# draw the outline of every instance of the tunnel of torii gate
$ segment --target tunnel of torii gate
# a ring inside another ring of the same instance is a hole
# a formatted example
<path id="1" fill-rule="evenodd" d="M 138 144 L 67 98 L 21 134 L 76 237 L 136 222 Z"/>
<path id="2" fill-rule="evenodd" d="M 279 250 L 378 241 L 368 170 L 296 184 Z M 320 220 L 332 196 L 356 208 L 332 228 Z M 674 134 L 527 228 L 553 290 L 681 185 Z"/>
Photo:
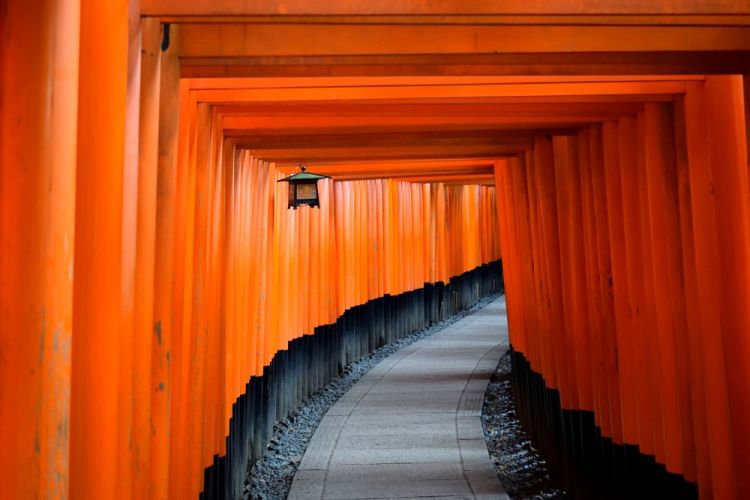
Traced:
<path id="1" fill-rule="evenodd" d="M 638 498 L 678 496 L 725 500 L 744 498 L 750 490 L 750 190 L 747 147 L 750 88 L 750 5 L 744 0 L 588 0 L 477 2 L 294 0 L 5 0 L 0 5 L 0 114 L 0 497 L 7 498 L 136 499 L 231 498 L 240 495 L 247 464 L 263 453 L 272 424 L 352 362 L 379 346 L 473 304 L 480 296 L 506 289 L 516 399 L 523 424 L 562 481 L 572 481 L 569 462 L 593 460 L 599 475 Z M 288 210 L 286 177 L 301 162 L 331 178 L 319 181 L 320 207 Z"/>

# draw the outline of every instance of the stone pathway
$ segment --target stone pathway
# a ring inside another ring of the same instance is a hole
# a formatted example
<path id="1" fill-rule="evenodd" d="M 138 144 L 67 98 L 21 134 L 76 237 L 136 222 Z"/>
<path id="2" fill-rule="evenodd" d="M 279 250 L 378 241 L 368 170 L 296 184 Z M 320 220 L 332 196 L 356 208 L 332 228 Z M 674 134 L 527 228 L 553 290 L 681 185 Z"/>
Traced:
<path id="1" fill-rule="evenodd" d="M 489 305 L 432 336 L 408 346 L 385 359 L 372 369 L 327 412 L 311 440 L 292 484 L 289 499 L 431 498 L 508 499 L 491 465 L 480 421 L 480 413 L 487 384 L 500 358 L 508 346 L 504 296 Z"/>

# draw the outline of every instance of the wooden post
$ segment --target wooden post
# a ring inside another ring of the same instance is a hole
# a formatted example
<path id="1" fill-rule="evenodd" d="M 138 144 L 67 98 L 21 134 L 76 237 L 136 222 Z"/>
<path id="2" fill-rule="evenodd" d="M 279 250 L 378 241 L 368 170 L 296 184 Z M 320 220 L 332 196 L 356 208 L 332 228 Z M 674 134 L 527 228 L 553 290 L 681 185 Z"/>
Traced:
<path id="1" fill-rule="evenodd" d="M 71 359 L 72 339 L 75 199 L 80 0 L 61 0 L 45 2 L 8 2 L 2 8 L 0 54 L 0 109 L 2 124 L 0 131 L 0 412 L 0 482 L 3 495 L 8 498 L 67 498 L 70 478 L 69 457 Z"/>
<path id="2" fill-rule="evenodd" d="M 736 470 L 734 476 L 737 485 L 734 494 L 738 496 L 750 487 L 750 475 L 740 473 L 750 461 L 750 365 L 746 362 L 750 357 L 750 338 L 747 333 L 750 319 L 750 174 L 747 167 L 748 163 L 743 100 L 742 80 L 741 76 L 712 76 L 706 78 L 705 90 L 706 112 L 716 214 L 716 223 L 719 263 L 718 269 L 721 286 L 720 304 L 728 386 L 729 405 L 731 420 L 732 449 Z"/>
<path id="3" fill-rule="evenodd" d="M 700 350 L 702 372 L 705 378 L 705 400 L 708 455 L 700 458 L 703 468 L 710 467 L 711 477 L 705 477 L 700 491 L 708 490 L 717 498 L 734 498 L 735 480 L 733 459 L 731 455 L 732 443 L 732 430 L 726 423 L 730 421 L 728 405 L 728 382 L 722 326 L 723 321 L 720 310 L 721 288 L 717 264 L 718 256 L 717 223 L 711 159 L 706 139 L 708 135 L 706 113 L 705 86 L 701 81 L 688 85 L 685 97 L 686 142 L 689 168 L 695 251 L 697 289 L 701 329 L 694 348 Z"/>
<path id="4" fill-rule="evenodd" d="M 119 472 L 117 447 L 121 416 L 118 409 L 119 393 L 122 389 L 118 376 L 125 304 L 122 291 L 123 186 L 128 55 L 128 1 L 107 2 L 85 0 L 81 4 L 81 33 L 79 103 L 74 296 L 74 329 L 71 433 L 71 474 L 70 497 L 80 499 L 116 498 Z"/>
<path id="5" fill-rule="evenodd" d="M 633 148 L 627 139 L 632 139 L 634 125 L 632 117 L 614 122 L 604 122 L 602 129 L 603 151 L 603 171 L 608 219 L 611 266 L 611 282 L 610 289 L 614 302 L 614 316 L 616 328 L 617 362 L 620 375 L 620 385 L 618 397 L 621 404 L 623 443 L 634 445 L 638 443 L 637 388 L 634 374 L 637 369 L 633 352 L 634 348 L 633 323 L 630 312 L 631 293 L 629 283 L 630 274 L 625 242 L 627 229 L 623 207 L 622 173 L 620 167 L 620 148 Z"/>
<path id="6" fill-rule="evenodd" d="M 150 442 L 150 498 L 166 500 L 169 490 L 169 451 L 171 444 L 171 430 L 172 360 L 174 277 L 177 271 L 174 266 L 175 214 L 177 174 L 177 154 L 180 108 L 179 77 L 179 64 L 173 44 L 179 34 L 177 28 L 171 27 L 172 46 L 160 55 L 158 114 L 156 198 L 154 228 L 153 318 L 150 327 L 152 333 L 151 394 L 151 417 L 155 431 Z M 143 99 L 155 98 L 152 89 L 153 80 L 146 81 L 151 71 L 145 67 L 154 63 L 154 58 L 150 52 L 144 35 L 144 45 L 147 51 L 143 58 Z M 143 161 L 148 164 L 151 147 L 148 142 L 151 137 L 144 122 L 144 141 L 142 145 Z M 143 106 L 144 120 L 151 124 L 150 107 Z M 144 172 L 144 183 L 151 178 Z"/>
<path id="7" fill-rule="evenodd" d="M 152 379 L 152 353 L 155 335 L 153 326 L 154 304 L 154 263 L 155 253 L 159 124 L 160 59 L 161 26 L 157 19 L 147 17 L 141 24 L 142 42 L 140 79 L 137 207 L 137 221 L 136 257 L 134 275 L 134 309 L 133 360 L 132 369 L 134 405 L 132 439 L 134 451 L 134 465 L 132 473 L 133 495 L 138 498 L 148 498 L 160 487 L 152 483 L 151 469 L 152 464 L 151 439 L 165 430 L 152 425 L 154 418 L 151 412 L 152 394 L 165 391 L 158 381 Z"/>

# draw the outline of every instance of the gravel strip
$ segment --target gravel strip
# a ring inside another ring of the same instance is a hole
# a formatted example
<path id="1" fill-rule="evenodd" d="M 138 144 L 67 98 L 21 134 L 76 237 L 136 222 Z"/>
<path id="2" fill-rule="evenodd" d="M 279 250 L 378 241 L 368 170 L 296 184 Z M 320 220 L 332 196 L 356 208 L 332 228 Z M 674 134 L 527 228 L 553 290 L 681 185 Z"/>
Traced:
<path id="1" fill-rule="evenodd" d="M 490 455 L 499 479 L 511 498 L 516 499 L 559 499 L 566 498 L 565 493 L 554 486 L 545 467 L 545 462 L 534 448 L 516 415 L 511 384 L 512 374 L 510 352 L 507 352 L 500 360 L 487 388 L 481 418 L 485 437 Z"/>
<path id="2" fill-rule="evenodd" d="M 318 425 L 328 410 L 365 374 L 380 361 L 402 348 L 442 330 L 466 316 L 481 309 L 496 299 L 500 294 L 495 294 L 479 300 L 474 306 L 457 313 L 443 321 L 421 330 L 379 349 L 346 367 L 342 374 L 335 378 L 325 387 L 313 395 L 291 416 L 275 424 L 272 438 L 266 455 L 253 465 L 249 465 L 248 476 L 245 482 L 245 492 L 244 499 L 283 499 L 287 497 L 295 474 L 305 452 L 306 448 Z"/>

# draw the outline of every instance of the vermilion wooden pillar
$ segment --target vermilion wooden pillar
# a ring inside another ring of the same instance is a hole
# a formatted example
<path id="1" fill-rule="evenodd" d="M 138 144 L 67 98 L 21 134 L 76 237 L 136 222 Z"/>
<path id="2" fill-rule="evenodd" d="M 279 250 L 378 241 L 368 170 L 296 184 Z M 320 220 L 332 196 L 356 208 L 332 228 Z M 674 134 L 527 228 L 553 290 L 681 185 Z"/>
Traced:
<path id="1" fill-rule="evenodd" d="M 79 0 L 61 0 L 44 2 L 9 2 L 2 7 L 0 54 L 0 110 L 2 122 L 0 140 L 0 442 L 0 490 L 6 498 L 68 498 L 69 462 L 70 401 L 76 154 L 76 125 L 78 109 Z"/>
<path id="2" fill-rule="evenodd" d="M 750 178 L 746 140 L 742 80 L 741 76 L 707 76 L 705 87 L 706 113 L 717 224 L 718 267 L 721 290 L 722 337 L 724 342 L 732 436 L 732 448 L 735 466 L 736 489 L 734 493 L 738 496 L 750 489 L 750 474 L 742 473 L 750 463 L 750 358 L 750 337 L 748 333 L 750 322 Z"/>
<path id="3" fill-rule="evenodd" d="M 602 127 L 603 179 L 609 232 L 608 236 L 610 249 L 611 283 L 610 293 L 612 294 L 618 369 L 620 382 L 619 390 L 615 397 L 619 400 L 621 408 L 622 436 L 624 443 L 634 445 L 638 443 L 638 426 L 636 397 L 637 389 L 634 373 L 636 369 L 633 353 L 633 321 L 631 321 L 630 304 L 629 268 L 625 242 L 627 229 L 623 205 L 623 176 L 620 166 L 620 148 L 632 148 L 632 144 L 619 138 L 632 138 L 634 125 L 632 117 L 618 122 L 605 122 Z"/>
<path id="4" fill-rule="evenodd" d="M 179 353 L 174 357 L 175 369 L 179 370 L 180 380 L 174 389 L 180 409 L 180 439 L 178 453 L 185 456 L 181 475 L 186 478 L 186 498 L 199 494 L 203 479 L 191 475 L 190 471 L 200 470 L 207 465 L 202 462 L 204 432 L 202 424 L 205 413 L 204 399 L 206 384 L 204 372 L 207 330 L 200 327 L 204 319 L 205 297 L 201 296 L 206 284 L 205 268 L 206 242 L 206 218 L 208 162 L 210 119 L 210 109 L 208 104 L 198 104 L 196 111 L 190 139 L 189 155 L 186 161 L 187 170 L 179 174 L 187 177 L 185 195 L 186 199 L 185 246 L 181 249 L 184 253 L 184 263 L 182 268 L 185 278 L 182 291 L 183 300 L 183 319 Z"/>
<path id="5" fill-rule="evenodd" d="M 687 86 L 684 104 L 685 110 L 686 140 L 693 222 L 696 276 L 700 326 L 700 331 L 691 344 L 694 352 L 700 356 L 700 372 L 703 376 L 704 385 L 702 394 L 705 402 L 706 436 L 704 441 L 707 447 L 707 453 L 698 459 L 699 471 L 710 471 L 710 475 L 704 475 L 701 490 L 712 493 L 716 498 L 733 498 L 735 476 L 733 459 L 731 455 L 732 429 L 726 424 L 730 421 L 728 413 L 728 384 L 720 307 L 720 279 L 717 267 L 718 244 L 716 227 L 717 223 L 711 162 L 706 138 L 708 134 L 706 114 L 705 88 L 701 81 Z"/>
<path id="6" fill-rule="evenodd" d="M 523 173 L 525 177 L 525 189 L 528 202 L 528 221 L 529 241 L 528 256 L 530 260 L 532 277 L 530 281 L 531 289 L 530 298 L 534 301 L 528 304 L 538 311 L 542 309 L 544 302 L 544 281 L 541 276 L 542 268 L 542 239 L 539 231 L 540 225 L 539 221 L 540 217 L 536 186 L 536 164 L 532 150 L 527 150 L 524 155 L 524 166 Z M 541 315 L 529 317 L 531 331 L 540 332 L 529 338 L 530 348 L 536 353 L 531 361 L 536 370 L 543 371 L 547 362 L 546 349 L 548 343 L 544 341 L 541 324 Z"/>
<path id="7" fill-rule="evenodd" d="M 681 474 L 685 471 L 684 457 L 684 447 L 692 448 L 692 424 L 689 414 L 691 410 L 687 370 L 687 330 L 681 242 L 680 235 L 678 176 L 676 161 L 675 138 L 671 106 L 663 104 L 650 103 L 645 106 L 645 143 L 648 205 L 651 233 L 650 263 L 646 262 L 646 272 L 653 276 L 654 303 L 656 307 L 656 347 L 662 380 L 661 409 L 664 421 L 669 423 L 664 429 L 665 463 L 668 471 Z"/>
<path id="8" fill-rule="evenodd" d="M 687 328 L 684 333 L 686 354 L 684 361 L 689 367 L 687 385 L 690 394 L 689 399 L 690 406 L 689 415 L 691 429 L 686 428 L 683 438 L 692 440 L 692 449 L 689 443 L 684 446 L 685 466 L 684 474 L 686 479 L 697 483 L 699 496 L 704 499 L 709 495 L 711 482 L 710 457 L 708 442 L 708 430 L 706 420 L 706 377 L 704 373 L 705 367 L 703 361 L 703 342 L 700 298 L 697 277 L 695 234 L 696 221 L 692 207 L 695 195 L 691 186 L 692 178 L 688 150 L 685 101 L 684 95 L 676 100 L 674 106 L 675 138 L 679 186 L 680 220 L 680 229 Z M 692 436 L 687 436 L 687 432 L 692 432 Z"/>
<path id="9" fill-rule="evenodd" d="M 154 263 L 155 255 L 159 120 L 160 68 L 161 55 L 160 46 L 161 25 L 157 19 L 147 18 L 142 21 L 141 27 L 142 39 L 140 87 L 139 141 L 138 145 L 137 228 L 136 255 L 134 285 L 136 292 L 134 299 L 133 372 L 133 396 L 136 403 L 133 409 L 133 434 L 134 464 L 132 475 L 134 497 L 139 498 L 149 498 L 160 486 L 152 483 L 151 469 L 152 465 L 151 441 L 153 436 L 159 442 L 167 429 L 153 425 L 154 419 L 151 412 L 152 394 L 164 391 L 163 381 L 152 379 L 152 352 L 157 334 L 154 328 Z M 154 355 L 159 356 L 158 348 Z"/>
<path id="10" fill-rule="evenodd" d="M 508 178 L 509 160 L 504 159 L 495 161 L 494 170 L 494 175 L 496 188 L 498 191 L 497 201 L 498 223 L 500 234 L 500 241 L 501 251 L 504 258 L 505 287 L 508 289 L 514 286 L 514 281 L 513 268 L 508 265 L 514 258 L 515 245 L 513 245 L 512 219 L 509 210 L 510 189 L 508 187 Z M 509 324 L 515 323 L 516 319 L 513 298 L 509 297 L 507 304 L 507 311 Z M 438 229 L 440 233 L 442 225 L 438 223 Z"/>
<path id="11" fill-rule="evenodd" d="M 567 136 L 554 136 L 553 141 L 553 148 L 555 175 L 555 184 L 557 195 L 558 226 L 560 245 L 560 260 L 562 283 L 562 299 L 565 329 L 567 334 L 566 345 L 567 355 L 571 357 L 570 370 L 569 402 L 569 408 L 593 410 L 593 389 L 590 373 L 590 348 L 589 348 L 585 290 L 583 284 L 577 281 L 585 278 L 584 263 L 581 206 L 579 177 L 580 173 L 577 161 L 577 144 L 573 137 Z"/>
<path id="12" fill-rule="evenodd" d="M 128 0 L 127 79 L 122 187 L 121 250 L 121 334 L 119 338 L 118 411 L 118 469 L 128 472 L 117 474 L 116 492 L 122 498 L 129 498 L 133 496 L 141 465 L 147 475 L 147 462 L 141 462 L 140 456 L 148 456 L 148 450 L 143 440 L 144 412 L 148 412 L 148 404 L 144 404 L 136 389 L 136 385 L 143 389 L 143 378 L 149 375 L 136 369 L 143 367 L 145 356 L 150 362 L 150 353 L 143 353 L 144 345 L 135 338 L 135 310 L 138 293 L 136 286 L 138 239 L 139 141 L 140 117 L 141 29 L 140 4 L 139 0 Z"/>
<path id="13" fill-rule="evenodd" d="M 546 312 L 542 321 L 544 336 L 542 348 L 547 351 L 547 366 L 549 371 L 546 375 L 550 387 L 559 389 L 562 380 L 567 380 L 566 374 L 561 374 L 565 354 L 559 343 L 552 340 L 558 335 L 565 335 L 562 317 L 561 284 L 559 260 L 559 235 L 556 228 L 557 214 L 556 194 L 554 190 L 555 178 L 551 139 L 547 137 L 537 137 L 534 142 L 533 156 L 535 188 L 537 195 L 540 242 L 543 258 L 540 264 L 543 281 L 545 285 L 543 300 Z"/>
<path id="14" fill-rule="evenodd" d="M 609 412 L 608 418 L 611 426 L 611 436 L 615 444 L 623 445 L 622 422 L 622 414 L 620 389 L 622 381 L 617 359 L 619 338 L 619 333 L 615 313 L 615 302 L 614 285 L 612 277 L 612 247 L 610 241 L 611 230 L 607 188 L 605 180 L 605 167 L 603 125 L 592 125 L 590 129 L 591 182 L 594 223 L 598 261 L 598 285 L 592 293 L 599 294 L 601 321 L 600 344 L 602 349 L 600 363 L 603 364 L 604 375 L 606 379 L 606 402 Z"/>
<path id="15" fill-rule="evenodd" d="M 118 376 L 123 330 L 124 306 L 122 283 L 123 196 L 124 150 L 128 53 L 128 2 L 124 0 L 109 2 L 84 0 L 81 5 L 81 34 L 79 104 L 74 287 L 72 402 L 71 431 L 71 498 L 87 499 L 116 498 L 120 459 L 117 450 L 121 419 L 118 407 L 119 394 L 123 389 Z"/>
<path id="16" fill-rule="evenodd" d="M 179 92 L 179 126 L 176 132 L 177 138 L 173 194 L 174 204 L 172 226 L 171 263 L 173 274 L 169 284 L 171 294 L 169 315 L 171 323 L 170 387 L 170 413 L 169 478 L 184 477 L 185 461 L 189 458 L 184 431 L 187 417 L 181 389 L 185 375 L 182 370 L 182 357 L 185 343 L 191 340 L 184 334 L 186 310 L 192 303 L 184 299 L 192 277 L 191 268 L 187 266 L 185 254 L 192 251 L 192 239 L 186 236 L 192 214 L 189 192 L 191 170 L 188 166 L 191 143 L 190 139 L 195 113 L 190 101 L 190 94 L 186 84 L 180 81 Z M 169 480 L 169 498 L 183 498 L 187 496 L 186 490 L 188 481 L 182 482 Z M 157 232 L 159 221 L 157 217 Z"/>
<path id="17" fill-rule="evenodd" d="M 743 76 L 744 96 L 744 103 L 745 125 L 746 145 L 750 145 L 750 65 L 749 65 Z M 750 166 L 750 158 L 748 158 L 748 162 Z"/>
<path id="18" fill-rule="evenodd" d="M 595 420 L 604 435 L 612 436 L 609 402 L 607 391 L 608 374 L 605 370 L 605 355 L 602 340 L 607 331 L 603 324 L 604 320 L 602 300 L 606 295 L 598 290 L 600 277 L 598 245 L 597 234 L 599 227 L 595 218 L 597 211 L 594 207 L 593 170 L 601 168 L 599 164 L 594 164 L 591 145 L 592 139 L 591 128 L 586 128 L 577 135 L 578 144 L 579 180 L 580 185 L 582 225 L 584 236 L 583 244 L 585 272 L 585 292 L 588 304 L 587 311 L 588 317 L 589 345 L 591 357 L 592 400 Z"/>
<path id="19" fill-rule="evenodd" d="M 154 431 L 150 444 L 150 496 L 156 500 L 166 500 L 169 490 L 170 407 L 172 386 L 171 356 L 173 331 L 173 288 L 175 271 L 174 264 L 174 239 L 177 169 L 177 153 L 180 110 L 179 101 L 179 64 L 173 45 L 160 56 L 158 112 L 157 175 L 154 234 L 153 316 L 150 328 L 152 332 L 151 391 L 151 420 Z M 143 98 L 156 98 L 150 89 L 149 79 L 150 69 L 146 68 L 155 62 L 144 31 L 144 45 L 147 51 L 143 60 Z M 145 138 L 142 147 L 143 161 L 148 163 L 150 147 Z M 177 27 L 172 27 L 170 33 L 173 44 L 179 33 Z M 144 121 L 150 120 L 150 113 L 144 108 Z M 149 182 L 150 178 L 146 177 L 144 181 Z"/>

